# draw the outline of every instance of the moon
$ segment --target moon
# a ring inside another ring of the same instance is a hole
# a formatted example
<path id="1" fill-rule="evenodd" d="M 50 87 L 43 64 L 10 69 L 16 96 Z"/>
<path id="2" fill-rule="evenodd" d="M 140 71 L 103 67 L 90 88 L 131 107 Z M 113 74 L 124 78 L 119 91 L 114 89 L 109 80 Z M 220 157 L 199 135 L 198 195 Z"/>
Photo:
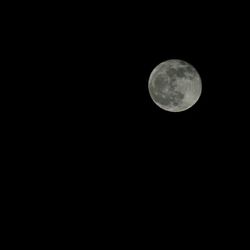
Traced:
<path id="1" fill-rule="evenodd" d="M 184 111 L 188 109 L 194 105 L 198 100 L 201 94 L 202 88 L 202 84 L 200 76 L 197 71 L 192 65 L 185 61 L 177 59 L 173 59 L 162 62 L 154 68 L 149 78 L 148 85 L 149 92 L 151 97 L 155 104 L 164 110 L 172 112 L 179 112 Z"/>

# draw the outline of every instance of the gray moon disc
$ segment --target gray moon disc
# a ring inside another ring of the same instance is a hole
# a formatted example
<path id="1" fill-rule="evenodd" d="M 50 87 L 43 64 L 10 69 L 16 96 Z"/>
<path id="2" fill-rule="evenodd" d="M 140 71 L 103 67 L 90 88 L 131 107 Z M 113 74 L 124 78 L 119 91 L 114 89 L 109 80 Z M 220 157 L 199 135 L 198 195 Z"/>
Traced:
<path id="1" fill-rule="evenodd" d="M 202 88 L 202 84 L 200 76 L 195 68 L 190 64 L 182 60 L 175 59 L 171 59 L 161 63 L 155 67 L 150 76 L 148 84 L 149 92 L 152 99 L 159 107 L 165 110 L 172 112 L 178 112 L 186 110 L 193 106 L 198 100 L 201 94 Z"/>

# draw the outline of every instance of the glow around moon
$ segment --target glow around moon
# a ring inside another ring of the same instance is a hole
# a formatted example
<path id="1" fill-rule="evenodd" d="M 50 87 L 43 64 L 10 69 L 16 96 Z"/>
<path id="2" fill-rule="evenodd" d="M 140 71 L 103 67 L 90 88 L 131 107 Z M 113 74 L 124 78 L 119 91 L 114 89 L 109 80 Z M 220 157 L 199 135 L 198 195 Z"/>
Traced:
<path id="1" fill-rule="evenodd" d="M 173 112 L 178 112 L 186 110 L 193 106 L 198 100 L 201 94 L 202 88 L 201 78 L 196 70 L 193 66 L 186 62 L 181 60 L 176 59 L 172 59 L 161 63 L 153 70 L 150 76 L 148 86 L 150 95 L 155 104 L 161 108 L 168 111 Z"/>

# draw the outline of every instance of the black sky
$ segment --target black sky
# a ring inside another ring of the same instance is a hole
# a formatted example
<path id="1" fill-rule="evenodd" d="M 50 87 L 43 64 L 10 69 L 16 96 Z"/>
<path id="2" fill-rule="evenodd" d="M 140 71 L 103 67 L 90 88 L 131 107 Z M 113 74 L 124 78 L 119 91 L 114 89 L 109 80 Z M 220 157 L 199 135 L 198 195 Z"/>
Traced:
<path id="1" fill-rule="evenodd" d="M 6 102 L 12 109 L 9 115 L 11 133 L 7 133 L 9 144 L 15 149 L 8 159 L 19 162 L 13 168 L 9 167 L 12 176 L 16 175 L 21 184 L 17 188 L 27 185 L 27 190 L 34 193 L 29 198 L 33 210 L 35 197 L 43 211 L 36 214 L 34 218 L 39 217 L 46 209 L 52 218 L 46 226 L 50 225 L 56 214 L 62 224 L 66 215 L 79 225 L 70 228 L 86 227 L 86 231 L 95 236 L 93 242 L 104 243 L 95 235 L 108 233 L 112 243 L 116 235 L 107 231 L 108 226 L 123 235 L 117 228 L 124 226 L 125 238 L 133 229 L 136 238 L 142 227 L 149 232 L 160 229 L 165 243 L 165 227 L 179 238 L 174 243 L 184 240 L 169 225 L 169 220 L 173 219 L 175 228 L 185 223 L 185 233 L 194 225 L 198 229 L 208 225 L 218 230 L 218 222 L 228 226 L 235 211 L 229 212 L 229 208 L 247 201 L 244 191 L 248 190 L 248 180 L 249 102 L 248 56 L 249 52 L 248 27 L 248 17 L 242 7 L 200 2 L 196 3 L 172 1 L 141 3 L 109 3 L 103 1 L 90 4 L 61 2 L 33 6 L 21 4 L 27 14 L 14 5 L 10 8 L 12 14 L 15 6 L 21 18 L 14 22 L 9 37 L 11 49 L 9 60 L 15 65 L 9 74 L 12 78 L 9 82 L 11 98 Z M 196 68 L 202 78 L 202 94 L 197 103 L 186 111 L 178 113 L 166 112 L 155 105 L 148 94 L 148 79 L 155 66 L 168 59 L 179 59 L 187 61 Z M 53 202 L 58 204 L 52 213 Z M 84 226 L 89 219 L 91 227 Z M 153 225 L 159 222 L 159 226 L 150 226 L 150 219 Z M 41 191 L 37 193 L 36 184 Z M 199 222 L 195 225 L 193 217 Z M 221 231 L 216 234 L 221 238 Z M 42 204 L 48 205 L 44 210 Z M 79 223 L 82 217 L 85 222 Z"/>
<path id="2" fill-rule="evenodd" d="M 27 105 L 35 117 L 31 122 L 42 127 L 41 136 L 54 144 L 60 145 L 58 152 L 69 150 L 73 156 L 68 159 L 78 159 L 81 152 L 95 164 L 101 159 L 104 165 L 109 164 L 111 173 L 117 167 L 124 165 L 138 176 L 143 173 L 164 177 L 168 171 L 191 175 L 200 171 L 211 173 L 211 169 L 224 173 L 229 158 L 233 164 L 241 165 L 241 157 L 236 156 L 240 148 L 243 155 L 245 151 L 244 144 L 248 137 L 248 66 L 247 57 L 248 53 L 245 16 L 242 10 L 209 5 L 173 4 L 146 4 L 142 5 L 120 4 L 114 5 L 105 3 L 105 6 L 73 6 L 63 5 L 51 7 L 46 12 L 46 19 L 38 10 L 33 13 L 32 21 L 37 17 L 37 22 L 31 22 L 27 17 L 27 23 L 21 27 L 20 40 L 20 47 L 25 46 L 32 52 L 27 60 L 28 79 L 25 93 L 36 93 L 29 96 L 36 105 Z M 170 113 L 160 109 L 152 101 L 148 92 L 148 79 L 153 68 L 161 62 L 173 58 L 182 59 L 192 64 L 200 74 L 202 81 L 202 94 L 198 102 L 189 110 L 179 113 Z M 22 58 L 28 58 L 23 49 Z M 31 39 L 21 40 L 29 34 Z M 239 16 L 236 22 L 236 12 Z"/>
<path id="3" fill-rule="evenodd" d="M 62 78 L 62 82 L 58 81 L 56 90 L 63 93 L 58 97 L 63 99 L 63 105 L 69 109 L 67 115 L 79 122 L 83 126 L 87 125 L 96 140 L 100 136 L 108 141 L 113 140 L 122 147 L 129 143 L 133 146 L 134 142 L 146 152 L 157 143 L 162 153 L 175 148 L 188 150 L 196 150 L 205 157 L 208 151 L 207 147 L 217 148 L 220 144 L 227 148 L 229 137 L 238 138 L 237 134 L 246 123 L 245 119 L 247 103 L 245 98 L 247 85 L 246 66 L 245 60 L 247 53 L 243 17 L 236 22 L 232 16 L 237 10 L 228 9 L 222 13 L 219 6 L 206 5 L 202 6 L 186 5 L 182 7 L 178 6 L 158 5 L 138 7 L 126 4 L 121 6 L 113 7 L 108 11 L 102 11 L 101 7 L 94 12 L 90 9 L 91 15 L 84 15 L 80 13 L 70 14 L 71 22 L 66 17 L 61 30 L 56 29 L 56 41 L 54 45 L 55 60 L 59 60 L 59 65 L 55 69 Z M 159 109 L 152 101 L 149 96 L 147 87 L 149 75 L 154 67 L 161 62 L 173 58 L 185 60 L 193 65 L 201 75 L 203 86 L 201 98 L 195 106 L 188 111 L 176 114 L 169 113 Z"/>

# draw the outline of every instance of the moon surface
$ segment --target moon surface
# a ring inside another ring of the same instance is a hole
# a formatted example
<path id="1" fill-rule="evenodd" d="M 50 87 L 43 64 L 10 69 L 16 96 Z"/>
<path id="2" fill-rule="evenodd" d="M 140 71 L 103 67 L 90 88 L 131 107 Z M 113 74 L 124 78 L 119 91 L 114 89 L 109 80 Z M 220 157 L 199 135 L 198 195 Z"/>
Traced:
<path id="1" fill-rule="evenodd" d="M 182 60 L 176 59 L 172 59 L 161 63 L 155 67 L 150 76 L 148 84 L 149 92 L 152 99 L 159 107 L 167 111 L 174 112 L 180 112 L 188 109 L 194 105 L 198 100 L 201 94 L 202 88 L 202 84 L 200 76 L 194 67 L 190 64 Z"/>

